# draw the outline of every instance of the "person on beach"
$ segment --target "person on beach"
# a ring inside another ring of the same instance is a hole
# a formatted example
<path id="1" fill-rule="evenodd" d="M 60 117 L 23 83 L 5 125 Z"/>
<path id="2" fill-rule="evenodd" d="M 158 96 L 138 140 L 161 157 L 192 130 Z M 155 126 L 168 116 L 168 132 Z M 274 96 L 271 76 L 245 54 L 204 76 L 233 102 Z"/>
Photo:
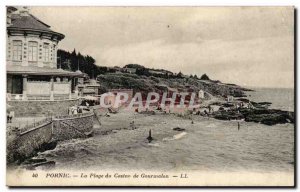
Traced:
<path id="1" fill-rule="evenodd" d="M 238 132 L 240 129 L 240 123 L 238 121 Z"/>
<path id="2" fill-rule="evenodd" d="M 10 123 L 12 123 L 12 119 L 16 116 L 15 115 L 14 111 L 10 111 L 10 115 L 9 113 L 10 117 Z"/>
<path id="3" fill-rule="evenodd" d="M 150 144 L 153 139 L 151 133 L 151 128 L 149 131 L 149 137 L 148 135 L 147 139 Z"/>
<path id="4" fill-rule="evenodd" d="M 131 124 L 130 125 L 131 129 L 135 129 L 135 125 L 133 124 L 136 122 L 133 121 L 129 123 Z"/>
<path id="5" fill-rule="evenodd" d="M 77 106 L 73 106 L 72 109 L 72 113 L 73 115 L 77 115 Z"/>
<path id="6" fill-rule="evenodd" d="M 207 117 L 209 115 L 207 111 L 205 110 L 204 109 L 204 113 Z"/>
<path id="7" fill-rule="evenodd" d="M 12 118 L 11 114 L 8 114 L 7 117 L 7 121 L 8 123 L 12 123 Z"/>

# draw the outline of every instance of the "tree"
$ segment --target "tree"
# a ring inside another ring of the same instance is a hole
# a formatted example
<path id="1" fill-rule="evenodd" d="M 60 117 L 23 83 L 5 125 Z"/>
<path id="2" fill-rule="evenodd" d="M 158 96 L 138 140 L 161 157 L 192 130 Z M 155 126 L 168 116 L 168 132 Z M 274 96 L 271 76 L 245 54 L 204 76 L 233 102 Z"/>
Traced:
<path id="1" fill-rule="evenodd" d="M 74 49 L 71 54 L 70 56 L 71 64 L 71 69 L 72 71 L 76 71 L 77 69 L 78 60 L 76 52 L 76 50 Z"/>
<path id="2" fill-rule="evenodd" d="M 138 69 L 145 68 L 144 66 L 137 64 L 128 64 L 123 67 L 124 68 L 134 68 Z"/>
<path id="3" fill-rule="evenodd" d="M 66 51 L 62 50 L 59 49 L 57 52 L 57 68 L 60 68 L 71 71 L 70 53 Z"/>
<path id="4" fill-rule="evenodd" d="M 107 68 L 105 67 L 101 67 L 96 65 L 96 60 L 92 57 L 88 55 L 82 55 L 79 51 L 77 54 L 75 48 L 71 53 L 63 50 L 58 50 L 57 54 L 58 58 L 57 57 L 58 68 L 60 68 L 60 67 L 65 70 L 74 71 L 78 70 L 78 69 L 83 72 L 88 74 L 90 78 L 96 77 L 97 75 L 106 73 L 107 72 Z"/>
<path id="5" fill-rule="evenodd" d="M 178 78 L 182 78 L 183 76 L 182 72 L 180 71 L 177 75 Z"/>
<path id="6" fill-rule="evenodd" d="M 210 78 L 205 74 L 203 74 L 200 79 L 203 80 L 210 80 Z"/>
<path id="7" fill-rule="evenodd" d="M 136 74 L 138 75 L 143 75 L 148 76 L 152 75 L 150 74 L 148 69 L 143 67 L 144 68 L 137 68 L 136 70 Z"/>

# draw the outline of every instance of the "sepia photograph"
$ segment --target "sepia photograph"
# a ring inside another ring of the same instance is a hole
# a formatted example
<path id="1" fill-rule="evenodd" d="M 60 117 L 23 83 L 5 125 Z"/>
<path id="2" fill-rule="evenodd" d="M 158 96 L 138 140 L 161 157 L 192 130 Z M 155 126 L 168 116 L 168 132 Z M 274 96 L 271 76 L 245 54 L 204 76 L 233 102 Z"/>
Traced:
<path id="1" fill-rule="evenodd" d="M 273 187 L 278 186 L 295 187 L 295 65 L 295 8 L 291 6 L 238 6 L 234 7 L 218 6 L 213 7 L 197 6 L 118 7 L 92 6 L 20 6 L 6 5 L 6 57 L 6 186 L 118 186 L 137 187 L 141 186 L 180 187 Z"/>

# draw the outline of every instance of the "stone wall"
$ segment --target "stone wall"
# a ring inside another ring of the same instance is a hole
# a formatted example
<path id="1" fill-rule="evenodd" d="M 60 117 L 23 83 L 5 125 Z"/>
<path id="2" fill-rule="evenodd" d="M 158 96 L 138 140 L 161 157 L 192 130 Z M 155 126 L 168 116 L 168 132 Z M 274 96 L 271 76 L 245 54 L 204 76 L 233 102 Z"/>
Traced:
<path id="1" fill-rule="evenodd" d="M 68 108 L 72 106 L 77 105 L 79 104 L 79 100 L 61 100 L 59 101 L 7 101 L 8 106 L 9 105 L 14 107 L 10 110 L 12 110 L 15 112 L 15 116 L 17 117 L 22 116 L 30 116 L 51 115 L 67 115 L 68 113 Z"/>
<path id="2" fill-rule="evenodd" d="M 77 138 L 82 138 L 87 137 L 92 133 L 93 129 L 93 118 L 94 114 L 93 113 L 90 113 L 86 114 L 82 114 L 77 116 L 73 116 L 61 118 L 57 118 L 53 119 L 53 138 L 56 140 L 65 140 Z"/>
<path id="3" fill-rule="evenodd" d="M 38 126 L 32 128 L 26 131 L 22 131 L 22 130 L 11 127 L 7 127 L 7 159 L 8 163 L 16 161 L 22 162 L 26 158 L 33 156 L 39 150 L 49 143 L 51 141 L 59 141 L 77 138 L 85 138 L 91 135 L 93 131 L 93 113 L 87 113 L 83 114 L 79 114 L 74 116 L 64 116 L 60 118 L 55 118 Z"/>
<path id="4" fill-rule="evenodd" d="M 7 134 L 7 158 L 8 162 L 12 162 L 17 160 L 22 161 L 24 158 L 32 156 L 35 152 L 35 150 L 39 150 L 42 145 L 47 143 L 52 140 L 52 122 L 50 121 L 46 123 L 22 133 L 21 131 L 16 132 L 16 131 L 11 134 Z"/>

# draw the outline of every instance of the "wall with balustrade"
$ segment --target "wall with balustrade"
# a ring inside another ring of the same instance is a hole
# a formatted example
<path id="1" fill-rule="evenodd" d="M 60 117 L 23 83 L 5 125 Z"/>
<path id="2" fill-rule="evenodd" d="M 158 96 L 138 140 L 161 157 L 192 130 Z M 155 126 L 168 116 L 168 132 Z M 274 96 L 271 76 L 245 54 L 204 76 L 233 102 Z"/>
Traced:
<path id="1" fill-rule="evenodd" d="M 55 115 L 53 116 L 60 115 L 67 115 L 68 113 L 68 108 L 72 106 L 80 104 L 78 99 L 72 100 L 68 100 L 68 96 L 66 96 L 66 100 L 49 101 L 21 101 L 23 100 L 17 101 L 7 101 L 8 106 L 9 105 L 13 107 L 10 110 L 14 111 L 16 117 L 21 116 L 25 117 L 32 116 L 38 116 L 43 115 L 48 116 Z"/>

